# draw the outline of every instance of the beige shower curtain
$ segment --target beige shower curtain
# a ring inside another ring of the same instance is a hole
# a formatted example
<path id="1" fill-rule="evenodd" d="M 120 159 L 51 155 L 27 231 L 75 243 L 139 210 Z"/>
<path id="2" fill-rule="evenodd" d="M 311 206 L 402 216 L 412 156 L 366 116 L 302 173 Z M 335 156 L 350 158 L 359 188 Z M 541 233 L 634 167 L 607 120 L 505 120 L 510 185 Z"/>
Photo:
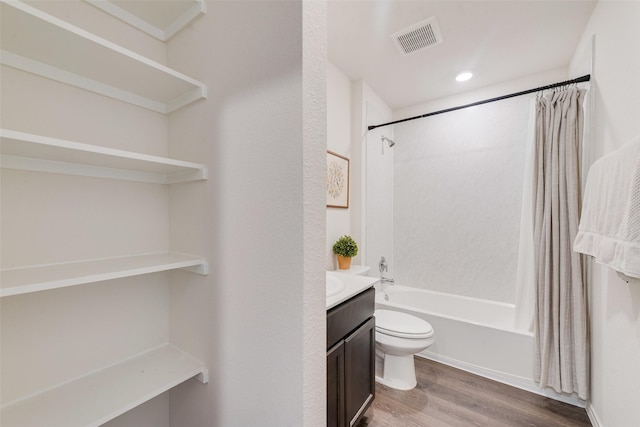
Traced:
<path id="1" fill-rule="evenodd" d="M 582 256 L 571 249 L 577 233 L 581 206 L 581 157 L 584 115 L 583 106 L 586 90 L 570 88 L 539 97 L 536 103 L 535 156 L 536 175 L 534 179 L 534 240 L 536 296 L 534 323 L 536 342 L 536 367 L 534 378 L 540 387 L 552 387 L 557 393 L 574 394 L 585 401 L 588 397 L 589 341 L 584 262 Z"/>

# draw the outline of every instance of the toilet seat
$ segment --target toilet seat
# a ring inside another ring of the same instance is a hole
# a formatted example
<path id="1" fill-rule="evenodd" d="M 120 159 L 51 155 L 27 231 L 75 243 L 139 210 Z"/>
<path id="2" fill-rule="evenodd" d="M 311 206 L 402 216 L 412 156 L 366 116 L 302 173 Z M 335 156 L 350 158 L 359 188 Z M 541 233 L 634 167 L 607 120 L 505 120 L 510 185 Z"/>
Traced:
<path id="1" fill-rule="evenodd" d="M 380 333 L 387 335 L 403 338 L 417 339 L 430 338 L 433 334 L 433 328 L 429 323 L 417 317 L 405 313 L 389 310 L 377 309 L 374 314 L 376 321 L 375 329 Z"/>

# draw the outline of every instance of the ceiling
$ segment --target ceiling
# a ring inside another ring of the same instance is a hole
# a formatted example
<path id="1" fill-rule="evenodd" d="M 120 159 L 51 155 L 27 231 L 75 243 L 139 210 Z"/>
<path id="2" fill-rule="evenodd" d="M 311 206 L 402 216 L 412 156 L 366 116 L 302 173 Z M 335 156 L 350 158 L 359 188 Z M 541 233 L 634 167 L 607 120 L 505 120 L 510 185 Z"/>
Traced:
<path id="1" fill-rule="evenodd" d="M 392 109 L 396 109 L 550 70 L 568 66 L 596 2 L 595 0 L 551 1 L 414 1 L 389 0 L 383 1 L 351 1 L 333 0 L 328 2 L 328 59 L 352 80 L 363 79 Z M 444 42 L 407 55 L 400 54 L 389 36 L 395 32 L 432 16 L 437 18 Z M 461 83 L 455 81 L 455 76 L 462 71 L 471 71 L 475 75 L 471 80 Z"/>

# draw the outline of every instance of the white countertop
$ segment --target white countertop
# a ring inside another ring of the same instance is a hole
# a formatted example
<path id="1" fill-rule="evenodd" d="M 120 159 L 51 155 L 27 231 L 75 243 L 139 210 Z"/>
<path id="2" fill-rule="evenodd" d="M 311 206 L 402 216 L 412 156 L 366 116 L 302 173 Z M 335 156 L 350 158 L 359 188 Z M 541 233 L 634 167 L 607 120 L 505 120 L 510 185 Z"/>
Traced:
<path id="1" fill-rule="evenodd" d="M 369 271 L 370 267 L 369 266 L 357 265 L 352 263 L 349 269 L 342 270 L 338 269 L 329 272 L 344 273 L 346 273 L 356 275 L 363 275 Z"/>
<path id="2" fill-rule="evenodd" d="M 379 278 L 375 277 L 364 276 L 338 272 L 339 271 L 328 271 L 327 273 L 340 279 L 345 284 L 345 288 L 339 293 L 333 296 L 326 298 L 326 309 L 328 310 L 336 306 L 372 286 L 380 280 Z"/>

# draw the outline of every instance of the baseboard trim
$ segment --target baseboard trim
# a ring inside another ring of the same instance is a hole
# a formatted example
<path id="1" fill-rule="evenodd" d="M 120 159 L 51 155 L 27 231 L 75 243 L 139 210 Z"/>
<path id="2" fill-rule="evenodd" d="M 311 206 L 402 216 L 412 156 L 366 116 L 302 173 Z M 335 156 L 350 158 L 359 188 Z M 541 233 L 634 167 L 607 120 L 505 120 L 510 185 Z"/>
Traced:
<path id="1" fill-rule="evenodd" d="M 603 423 L 600 420 L 591 402 L 588 402 L 585 409 L 593 427 L 604 427 Z"/>
<path id="2" fill-rule="evenodd" d="M 581 400 L 574 396 L 561 395 L 551 390 L 539 388 L 532 379 L 484 368 L 434 353 L 426 350 L 417 354 L 417 356 L 432 360 L 459 369 L 496 381 L 530 392 L 582 408 L 586 408 L 586 402 Z"/>

